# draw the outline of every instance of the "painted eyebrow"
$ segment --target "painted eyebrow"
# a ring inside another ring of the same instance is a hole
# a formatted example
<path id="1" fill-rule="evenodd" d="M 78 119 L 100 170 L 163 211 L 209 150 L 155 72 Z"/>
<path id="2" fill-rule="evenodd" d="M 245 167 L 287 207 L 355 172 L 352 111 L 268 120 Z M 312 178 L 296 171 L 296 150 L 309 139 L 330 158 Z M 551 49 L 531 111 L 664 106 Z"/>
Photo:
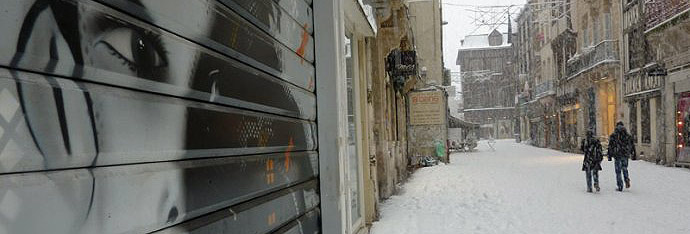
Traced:
<path id="1" fill-rule="evenodd" d="M 143 21 L 153 22 L 153 18 L 150 13 L 146 6 L 140 1 L 142 0 L 114 0 L 117 1 L 123 1 L 130 4 L 120 4 L 122 5 L 135 5 L 138 7 L 127 6 L 123 9 L 120 9 L 120 10 L 131 13 L 130 11 L 137 12 L 136 17 L 140 17 Z M 96 0 L 99 2 L 110 7 L 110 5 L 108 4 L 109 0 Z M 116 7 L 111 7 L 113 9 L 119 9 Z"/>

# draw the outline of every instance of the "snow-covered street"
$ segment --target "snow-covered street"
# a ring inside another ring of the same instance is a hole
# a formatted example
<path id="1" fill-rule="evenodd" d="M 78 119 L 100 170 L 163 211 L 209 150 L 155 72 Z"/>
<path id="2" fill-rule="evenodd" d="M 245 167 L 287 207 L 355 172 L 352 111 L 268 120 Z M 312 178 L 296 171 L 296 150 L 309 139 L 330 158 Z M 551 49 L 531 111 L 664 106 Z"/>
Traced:
<path id="1" fill-rule="evenodd" d="M 513 140 L 498 140 L 494 151 L 490 151 L 485 142 L 481 142 L 477 152 L 452 154 L 450 164 L 420 169 L 413 174 L 400 193 L 382 204 L 380 221 L 374 223 L 371 234 L 430 233 L 675 233 L 690 233 L 690 170 L 666 167 L 642 161 L 630 161 L 631 188 L 620 192 L 615 191 L 615 175 L 612 162 L 603 160 L 600 175 L 601 192 L 592 194 L 586 192 L 585 174 L 581 171 L 582 155 L 565 153 L 548 149 L 537 148 L 517 143 Z"/>

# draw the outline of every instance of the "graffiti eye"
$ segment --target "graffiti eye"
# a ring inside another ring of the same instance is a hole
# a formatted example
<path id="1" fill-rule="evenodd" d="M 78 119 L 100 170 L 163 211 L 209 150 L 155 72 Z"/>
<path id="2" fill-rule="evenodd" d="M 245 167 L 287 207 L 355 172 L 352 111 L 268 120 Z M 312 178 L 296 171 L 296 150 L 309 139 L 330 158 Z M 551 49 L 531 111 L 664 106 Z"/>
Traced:
<path id="1" fill-rule="evenodd" d="M 118 28 L 110 31 L 98 42 L 104 45 L 109 49 L 111 54 L 121 59 L 124 65 L 127 65 L 131 70 L 136 71 L 145 70 L 167 66 L 167 62 L 165 58 L 165 53 L 162 48 L 162 44 L 159 38 L 149 33 L 141 33 L 129 28 Z"/>

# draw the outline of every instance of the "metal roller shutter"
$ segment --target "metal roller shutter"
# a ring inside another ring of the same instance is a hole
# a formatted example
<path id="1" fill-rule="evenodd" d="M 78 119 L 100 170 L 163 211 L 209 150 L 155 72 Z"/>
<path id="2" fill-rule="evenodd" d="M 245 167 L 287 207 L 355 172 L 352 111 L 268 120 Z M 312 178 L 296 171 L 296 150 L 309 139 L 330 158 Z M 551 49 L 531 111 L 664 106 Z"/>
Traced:
<path id="1" fill-rule="evenodd" d="M 318 156 L 317 152 L 313 28 L 311 1 L 299 0 L 97 0 L 10 0 L 0 2 L 0 195 L 0 233 L 222 233 L 319 232 Z"/>

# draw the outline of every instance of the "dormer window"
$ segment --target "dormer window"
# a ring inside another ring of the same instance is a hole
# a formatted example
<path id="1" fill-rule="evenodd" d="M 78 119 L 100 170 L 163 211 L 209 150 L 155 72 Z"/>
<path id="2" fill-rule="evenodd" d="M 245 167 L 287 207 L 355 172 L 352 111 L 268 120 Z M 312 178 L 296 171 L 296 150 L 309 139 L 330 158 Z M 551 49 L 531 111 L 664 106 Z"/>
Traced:
<path id="1" fill-rule="evenodd" d="M 492 46 L 499 46 L 503 44 L 503 36 L 499 31 L 495 30 L 490 34 L 489 35 L 489 45 Z"/>

